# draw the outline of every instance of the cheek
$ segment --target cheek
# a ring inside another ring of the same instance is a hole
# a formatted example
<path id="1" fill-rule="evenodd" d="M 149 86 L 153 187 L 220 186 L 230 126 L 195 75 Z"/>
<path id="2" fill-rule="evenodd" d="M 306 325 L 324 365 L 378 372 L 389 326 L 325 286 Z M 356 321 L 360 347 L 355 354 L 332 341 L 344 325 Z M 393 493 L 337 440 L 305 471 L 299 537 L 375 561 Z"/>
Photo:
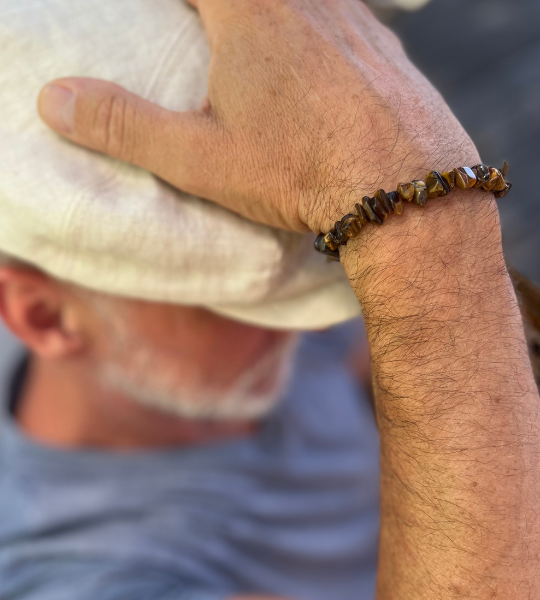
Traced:
<path id="1" fill-rule="evenodd" d="M 183 310 L 176 312 L 162 313 L 140 321 L 137 333 L 138 343 L 143 344 L 152 354 L 152 361 L 156 369 L 175 370 L 179 378 L 203 382 L 213 386 L 227 386 L 232 384 L 246 371 L 255 365 L 269 353 L 275 350 L 295 335 L 288 332 L 272 331 L 245 325 L 218 316 L 199 309 Z"/>
<path id="2" fill-rule="evenodd" d="M 203 362 L 208 361 L 232 363 L 246 363 L 290 335 L 289 333 L 272 331 L 242 324 L 219 316 L 200 308 L 157 305 L 150 304 L 140 307 L 130 315 L 129 321 L 133 330 L 139 338 L 158 350 L 190 362 Z"/>

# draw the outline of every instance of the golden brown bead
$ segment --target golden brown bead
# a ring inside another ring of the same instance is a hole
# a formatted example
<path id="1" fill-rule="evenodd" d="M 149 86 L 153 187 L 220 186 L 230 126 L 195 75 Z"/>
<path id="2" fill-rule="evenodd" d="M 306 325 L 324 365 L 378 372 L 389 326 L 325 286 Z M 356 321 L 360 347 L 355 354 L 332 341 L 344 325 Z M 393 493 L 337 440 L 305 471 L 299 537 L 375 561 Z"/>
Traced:
<path id="1" fill-rule="evenodd" d="M 342 229 L 341 226 L 341 222 L 336 222 L 335 225 L 333 232 L 333 236 L 338 245 L 339 246 L 344 245 L 348 242 L 349 238 L 346 234 Z"/>
<path id="2" fill-rule="evenodd" d="M 383 221 L 374 211 L 371 204 L 371 200 L 368 196 L 364 196 L 361 201 L 360 204 L 363 209 L 366 213 L 371 223 L 375 223 L 379 225 L 383 225 Z"/>
<path id="3" fill-rule="evenodd" d="M 315 249 L 319 252 L 327 256 L 330 260 L 335 261 L 339 261 L 340 259 L 338 250 L 331 250 L 326 246 L 325 239 L 325 234 L 320 234 L 317 238 L 314 244 Z"/>
<path id="4" fill-rule="evenodd" d="M 414 200 L 416 204 L 422 207 L 426 205 L 428 197 L 428 191 L 425 182 L 418 180 L 412 182 L 415 189 L 415 193 Z"/>
<path id="5" fill-rule="evenodd" d="M 492 189 L 493 192 L 498 192 L 502 191 L 506 188 L 507 184 L 507 183 L 501 173 L 501 175 L 500 176 L 493 186 Z"/>
<path id="6" fill-rule="evenodd" d="M 383 190 L 380 190 L 375 196 L 371 199 L 370 204 L 372 207 L 374 212 L 384 221 L 387 219 L 390 210 L 386 210 L 386 203 L 382 200 L 380 192 Z M 385 195 L 385 199 L 387 202 L 386 194 L 383 192 Z"/>
<path id="7" fill-rule="evenodd" d="M 441 174 L 436 171 L 431 171 L 426 178 L 426 184 L 428 192 L 428 198 L 432 199 L 443 196 L 446 196 L 450 191 L 446 183 L 443 179 Z"/>
<path id="8" fill-rule="evenodd" d="M 443 173 L 442 176 L 443 178 L 446 182 L 451 192 L 455 188 L 456 184 L 456 175 L 454 171 L 452 170 L 453 171 L 448 171 Z"/>
<path id="9" fill-rule="evenodd" d="M 501 199 L 499 198 L 503 198 L 508 194 L 512 187 L 512 183 L 507 182 L 505 187 L 504 189 L 500 191 L 494 192 L 495 197 Z"/>
<path id="10" fill-rule="evenodd" d="M 456 185 L 461 189 L 468 189 L 474 187 L 476 180 L 476 176 L 472 170 L 468 167 L 461 167 L 454 170 L 456 178 Z"/>
<path id="11" fill-rule="evenodd" d="M 486 191 L 492 191 L 497 183 L 501 187 L 500 183 L 500 179 L 504 180 L 499 170 L 494 168 L 489 168 L 489 176 L 488 181 L 481 187 Z"/>
<path id="12" fill-rule="evenodd" d="M 358 219 L 362 225 L 366 225 L 370 223 L 370 221 L 369 217 L 365 211 L 359 203 L 356 203 L 355 206 L 356 212 L 357 210 L 357 215 Z"/>
<path id="13" fill-rule="evenodd" d="M 411 202 L 414 198 L 415 194 L 415 189 L 413 183 L 403 183 L 398 186 L 397 190 L 399 195 L 403 201 Z"/>
<path id="14" fill-rule="evenodd" d="M 375 198 L 380 201 L 381 205 L 387 214 L 390 214 L 392 211 L 392 207 L 389 201 L 387 193 L 382 189 L 379 189 L 374 195 Z"/>
<path id="15" fill-rule="evenodd" d="M 490 168 L 490 179 L 484 188 L 487 191 L 499 192 L 505 189 L 507 184 L 504 177 L 498 169 Z"/>
<path id="16" fill-rule="evenodd" d="M 477 180 L 474 187 L 478 188 L 482 187 L 489 182 L 490 171 L 489 168 L 485 166 L 480 164 L 472 168 L 472 170 L 475 174 Z"/>
<path id="17" fill-rule="evenodd" d="M 349 238 L 355 237 L 360 233 L 362 226 L 360 222 L 356 216 L 352 214 L 347 214 L 341 221 L 341 231 Z"/>
<path id="18" fill-rule="evenodd" d="M 402 215 L 404 211 L 404 206 L 401 198 L 398 193 L 394 191 L 387 194 L 388 199 L 390 203 L 395 214 Z"/>
<path id="19" fill-rule="evenodd" d="M 326 234 L 324 238 L 324 242 L 326 246 L 329 250 L 334 251 L 338 249 L 339 245 L 334 238 L 332 231 L 331 231 Z"/>

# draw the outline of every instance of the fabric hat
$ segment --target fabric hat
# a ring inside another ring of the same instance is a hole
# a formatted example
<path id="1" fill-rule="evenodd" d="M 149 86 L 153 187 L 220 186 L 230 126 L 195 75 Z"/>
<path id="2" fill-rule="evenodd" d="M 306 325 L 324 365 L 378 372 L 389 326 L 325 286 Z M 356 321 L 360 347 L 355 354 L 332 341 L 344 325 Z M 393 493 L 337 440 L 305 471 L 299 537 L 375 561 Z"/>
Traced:
<path id="1" fill-rule="evenodd" d="M 34 265 L 60 279 L 111 294 L 154 301 L 204 306 L 218 313 L 262 326 L 297 329 L 321 329 L 357 316 L 361 310 L 340 264 L 330 262 L 313 250 L 314 236 L 281 231 L 248 221 L 209 202 L 175 190 L 146 171 L 94 153 L 63 140 L 42 123 L 36 112 L 36 99 L 41 87 L 52 78 L 75 75 L 111 80 L 168 109 L 180 111 L 197 108 L 206 94 L 209 51 L 204 31 L 196 12 L 180 0 L 39 0 L 0 0 L 0 53 L 3 58 L 0 77 L 0 250 Z"/>

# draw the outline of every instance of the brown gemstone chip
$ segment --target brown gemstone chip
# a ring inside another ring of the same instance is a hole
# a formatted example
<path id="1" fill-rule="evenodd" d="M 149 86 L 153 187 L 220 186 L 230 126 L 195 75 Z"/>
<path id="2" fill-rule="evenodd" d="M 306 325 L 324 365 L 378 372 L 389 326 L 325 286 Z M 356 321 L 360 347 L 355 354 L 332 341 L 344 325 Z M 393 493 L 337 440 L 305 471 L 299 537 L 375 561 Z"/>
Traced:
<path id="1" fill-rule="evenodd" d="M 436 171 L 431 171 L 426 178 L 426 184 L 428 192 L 428 198 L 433 199 L 441 196 L 445 196 L 451 191 L 440 173 Z"/>
<path id="2" fill-rule="evenodd" d="M 455 188 L 456 184 L 456 175 L 454 171 L 452 170 L 453 171 L 448 171 L 443 173 L 442 176 L 443 178 L 446 182 L 451 192 Z"/>
<path id="3" fill-rule="evenodd" d="M 390 203 L 395 214 L 402 215 L 404 211 L 404 207 L 403 202 L 400 197 L 398 193 L 394 191 L 387 194 L 388 199 Z"/>
<path id="4" fill-rule="evenodd" d="M 476 180 L 476 176 L 474 172 L 468 167 L 460 167 L 454 170 L 456 178 L 456 185 L 461 189 L 468 189 L 474 187 Z"/>
<path id="5" fill-rule="evenodd" d="M 494 193 L 496 198 L 501 199 L 499 198 L 504 198 L 510 191 L 512 187 L 512 183 L 507 182 L 505 188 L 502 190 Z"/>
<path id="6" fill-rule="evenodd" d="M 335 225 L 333 232 L 334 238 L 336 242 L 337 242 L 339 246 L 344 245 L 348 242 L 349 238 L 347 234 L 342 230 L 341 226 L 341 222 L 336 222 Z"/>
<path id="7" fill-rule="evenodd" d="M 365 225 L 370 223 L 370 221 L 369 217 L 366 212 L 359 203 L 356 203 L 355 206 L 356 212 L 357 210 L 357 215 L 358 219 L 362 225 Z"/>
<path id="8" fill-rule="evenodd" d="M 507 185 L 503 175 L 499 170 L 494 168 L 490 168 L 490 178 L 487 184 L 483 185 L 483 189 L 487 191 L 499 192 L 505 189 Z"/>
<path id="9" fill-rule="evenodd" d="M 397 190 L 399 195 L 403 201 L 411 202 L 414 198 L 415 194 L 415 188 L 413 183 L 403 183 L 398 186 Z"/>
<path id="10" fill-rule="evenodd" d="M 502 178 L 502 175 L 499 170 L 494 168 L 489 168 L 489 178 L 487 182 L 481 187 L 488 192 L 493 190 L 495 185 L 498 183 L 500 178 Z"/>
<path id="11" fill-rule="evenodd" d="M 483 186 L 488 183 L 490 176 L 490 169 L 484 165 L 475 165 L 472 170 L 475 174 L 477 180 L 474 187 L 479 188 Z"/>
<path id="12" fill-rule="evenodd" d="M 392 211 L 392 207 L 389 201 L 387 193 L 382 189 L 379 189 L 374 195 L 375 198 L 380 201 L 382 207 L 383 207 L 387 214 L 390 214 Z"/>
<path id="13" fill-rule="evenodd" d="M 500 176 L 494 184 L 491 191 L 496 192 L 502 191 L 506 188 L 507 184 L 505 180 L 503 175 L 501 174 Z"/>
<path id="14" fill-rule="evenodd" d="M 422 207 L 426 205 L 428 198 L 428 192 L 427 187 L 425 182 L 418 180 L 412 182 L 414 186 L 415 190 L 414 200 L 416 204 Z"/>
<path id="15" fill-rule="evenodd" d="M 384 221 L 387 219 L 390 210 L 387 211 L 385 205 L 382 200 L 379 196 L 376 195 L 370 200 L 370 204 L 376 214 Z"/>
<path id="16" fill-rule="evenodd" d="M 326 246 L 329 250 L 334 251 L 338 249 L 339 245 L 335 239 L 334 238 L 333 233 L 334 232 L 330 231 L 325 235 L 324 240 L 324 242 Z"/>
<path id="17" fill-rule="evenodd" d="M 361 201 L 360 204 L 363 209 L 369 218 L 370 222 L 375 223 L 379 225 L 383 225 L 383 220 L 375 213 L 373 208 L 371 204 L 371 200 L 368 196 L 364 196 Z"/>
<path id="18" fill-rule="evenodd" d="M 362 226 L 359 220 L 356 216 L 352 214 L 347 214 L 341 221 L 341 225 L 340 227 L 344 234 L 349 238 L 356 237 L 360 233 Z"/>
<path id="19" fill-rule="evenodd" d="M 317 251 L 323 253 L 325 252 L 327 248 L 324 240 L 325 236 L 324 234 L 320 234 L 316 239 L 314 246 Z"/>
<path id="20" fill-rule="evenodd" d="M 320 234 L 317 238 L 314 245 L 315 249 L 319 252 L 327 256 L 329 260 L 336 261 L 340 261 L 339 250 L 330 250 L 327 246 L 325 242 L 325 234 Z"/>

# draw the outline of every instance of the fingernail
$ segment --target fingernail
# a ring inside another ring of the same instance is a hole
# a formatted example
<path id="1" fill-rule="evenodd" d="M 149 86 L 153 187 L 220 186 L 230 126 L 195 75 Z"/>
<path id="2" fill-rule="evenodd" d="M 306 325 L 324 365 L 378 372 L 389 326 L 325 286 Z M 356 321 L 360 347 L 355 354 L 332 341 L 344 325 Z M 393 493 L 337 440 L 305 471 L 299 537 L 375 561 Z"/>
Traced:
<path id="1" fill-rule="evenodd" d="M 41 114 L 45 121 L 54 129 L 65 134 L 72 134 L 74 126 L 75 96 L 70 89 L 49 83 L 41 92 L 39 100 L 39 105 Z"/>

